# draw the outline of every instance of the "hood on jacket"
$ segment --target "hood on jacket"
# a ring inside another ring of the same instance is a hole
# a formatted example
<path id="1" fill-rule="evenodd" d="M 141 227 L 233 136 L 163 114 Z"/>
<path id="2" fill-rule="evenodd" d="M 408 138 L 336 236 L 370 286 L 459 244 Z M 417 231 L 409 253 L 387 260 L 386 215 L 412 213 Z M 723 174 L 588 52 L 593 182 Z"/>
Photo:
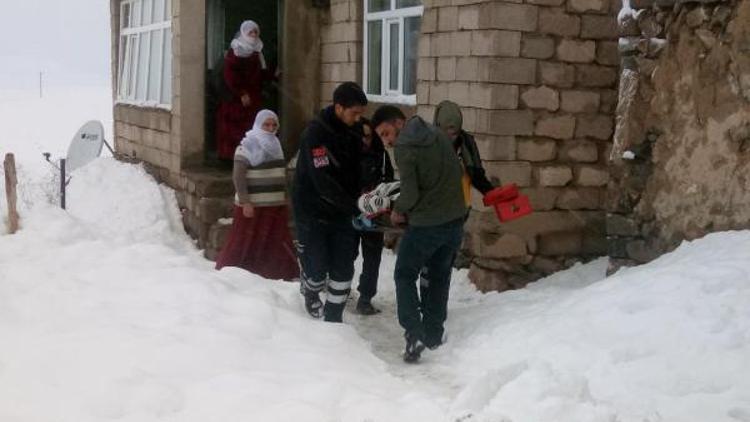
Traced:
<path id="1" fill-rule="evenodd" d="M 462 113 L 459 106 L 454 102 L 446 100 L 438 104 L 435 111 L 433 124 L 443 130 L 452 127 L 459 133 L 462 129 L 462 124 L 463 122 Z"/>
<path id="2" fill-rule="evenodd" d="M 396 146 L 415 146 L 420 147 L 429 146 L 435 143 L 437 139 L 436 132 L 434 127 L 425 122 L 421 117 L 416 116 L 409 119 L 409 120 L 399 134 Z"/>
<path id="3" fill-rule="evenodd" d="M 312 123 L 321 127 L 326 131 L 336 133 L 336 132 L 345 130 L 350 131 L 354 129 L 349 127 L 336 116 L 334 106 L 332 105 L 326 107 L 321 110 L 316 118 L 312 120 Z"/>

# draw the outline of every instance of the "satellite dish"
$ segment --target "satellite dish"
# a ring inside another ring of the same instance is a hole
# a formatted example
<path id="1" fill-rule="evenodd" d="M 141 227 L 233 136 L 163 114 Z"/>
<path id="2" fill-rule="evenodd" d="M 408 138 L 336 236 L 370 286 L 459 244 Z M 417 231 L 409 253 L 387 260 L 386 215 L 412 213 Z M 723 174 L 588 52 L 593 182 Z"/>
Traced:
<path id="1" fill-rule="evenodd" d="M 87 164 L 100 156 L 104 142 L 104 128 L 101 122 L 97 121 L 89 121 L 82 126 L 73 138 L 68 149 L 66 162 L 67 170 L 71 172 Z"/>

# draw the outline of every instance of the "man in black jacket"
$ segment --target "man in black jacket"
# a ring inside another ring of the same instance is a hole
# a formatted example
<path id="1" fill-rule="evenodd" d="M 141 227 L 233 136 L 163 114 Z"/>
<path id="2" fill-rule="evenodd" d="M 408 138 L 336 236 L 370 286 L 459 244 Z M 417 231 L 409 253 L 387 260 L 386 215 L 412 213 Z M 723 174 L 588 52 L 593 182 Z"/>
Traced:
<path id="1" fill-rule="evenodd" d="M 350 291 L 358 245 L 359 237 L 352 225 L 352 218 L 359 214 L 356 201 L 361 190 L 360 175 L 361 133 L 356 127 L 367 105 L 366 95 L 355 82 L 346 82 L 337 87 L 333 96 L 333 105 L 322 110 L 317 118 L 312 121 L 302 134 L 292 194 L 302 279 L 301 290 L 305 298 L 305 309 L 314 317 L 324 316 L 327 322 L 342 322 L 342 314 Z M 327 295 L 325 307 L 318 294 L 327 286 Z"/>
<path id="2" fill-rule="evenodd" d="M 360 164 L 362 189 L 363 193 L 371 191 L 384 182 L 394 182 L 394 170 L 388 153 L 381 140 L 368 120 L 363 120 L 362 129 L 362 152 Z M 358 313 L 365 315 L 372 315 L 381 312 L 371 304 L 372 298 L 377 294 L 377 285 L 384 241 L 384 233 L 380 231 L 364 231 L 359 233 L 363 258 L 362 269 L 358 285 L 359 297 L 356 308 Z"/>

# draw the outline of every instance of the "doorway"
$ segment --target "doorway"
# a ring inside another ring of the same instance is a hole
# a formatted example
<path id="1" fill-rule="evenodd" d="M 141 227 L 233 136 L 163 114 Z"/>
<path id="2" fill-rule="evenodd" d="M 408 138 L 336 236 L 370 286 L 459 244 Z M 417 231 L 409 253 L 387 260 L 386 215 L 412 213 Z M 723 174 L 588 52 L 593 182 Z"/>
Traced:
<path id="1" fill-rule="evenodd" d="M 253 19 L 261 28 L 261 38 L 264 44 L 263 53 L 270 72 L 280 67 L 282 32 L 283 0 L 206 0 L 206 107 L 206 126 L 204 157 L 207 165 L 222 165 L 217 157 L 216 132 L 216 114 L 222 95 L 222 78 L 223 60 L 231 41 L 236 36 L 243 21 Z M 279 81 L 264 83 L 262 94 L 262 107 L 275 111 L 281 118 Z"/>

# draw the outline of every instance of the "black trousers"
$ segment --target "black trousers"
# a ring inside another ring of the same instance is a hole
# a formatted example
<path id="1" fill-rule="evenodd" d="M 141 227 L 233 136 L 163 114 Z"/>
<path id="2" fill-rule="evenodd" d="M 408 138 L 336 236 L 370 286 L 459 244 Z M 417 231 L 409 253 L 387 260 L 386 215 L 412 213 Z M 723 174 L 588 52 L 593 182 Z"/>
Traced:
<path id="1" fill-rule="evenodd" d="M 300 260 L 301 270 L 301 278 L 305 289 L 316 292 L 327 290 L 326 302 L 324 312 L 326 319 L 340 319 L 351 289 L 351 285 L 354 273 L 354 262 L 356 258 L 359 240 L 359 234 L 354 229 L 349 221 L 335 222 L 298 218 L 296 223 L 298 255 Z"/>
<path id="2" fill-rule="evenodd" d="M 441 341 L 444 330 L 444 323 L 447 317 L 447 309 L 453 260 L 462 240 L 463 218 L 437 226 L 423 227 L 408 227 L 400 242 L 394 276 L 396 285 L 398 319 L 400 324 L 408 334 L 433 344 Z M 418 290 L 417 283 L 418 278 L 421 286 Z"/>
<path id="3" fill-rule="evenodd" d="M 379 276 L 379 269 L 381 262 L 383 246 L 384 246 L 384 233 L 380 232 L 360 232 L 360 242 L 363 260 L 362 271 L 359 279 L 358 290 L 360 294 L 360 301 L 369 302 L 377 294 L 377 284 Z"/>

